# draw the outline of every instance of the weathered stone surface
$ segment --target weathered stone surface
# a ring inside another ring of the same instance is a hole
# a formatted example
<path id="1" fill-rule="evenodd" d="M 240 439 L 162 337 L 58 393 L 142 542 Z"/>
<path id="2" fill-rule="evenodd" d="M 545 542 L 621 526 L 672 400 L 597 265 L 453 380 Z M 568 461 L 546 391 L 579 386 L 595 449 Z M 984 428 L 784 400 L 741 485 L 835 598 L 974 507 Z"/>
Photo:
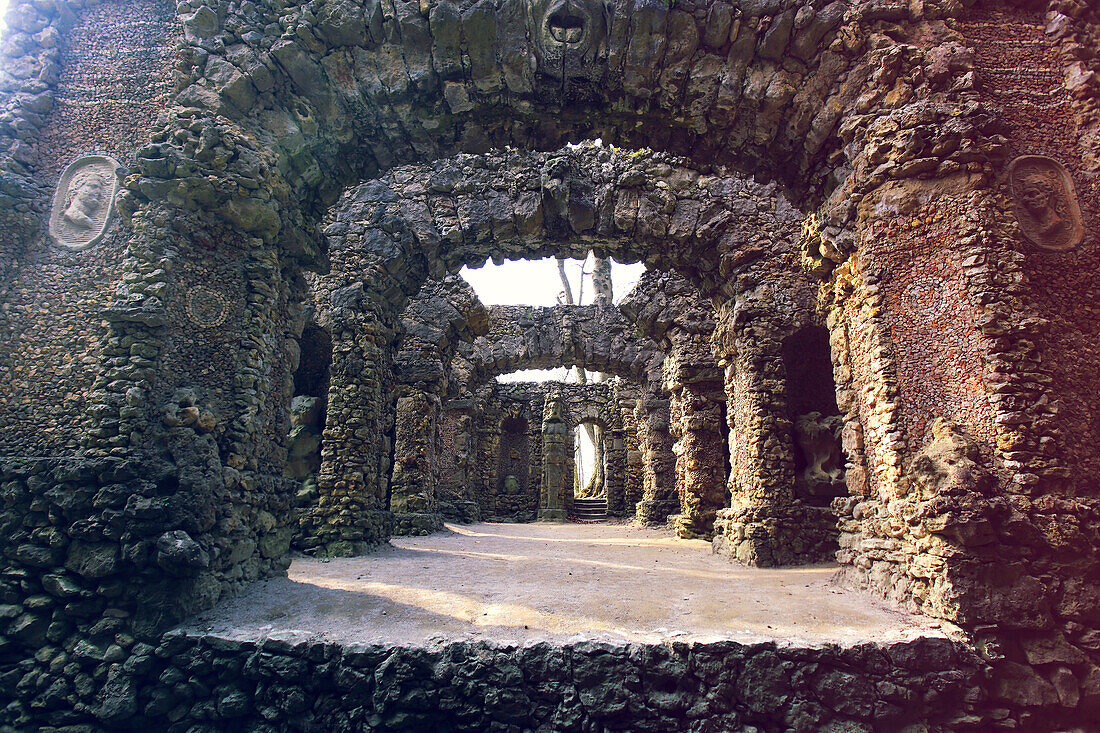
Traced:
<path id="1" fill-rule="evenodd" d="M 26 730 L 105 725 L 130 726 L 130 691 L 109 665 L 150 659 L 159 630 L 252 580 L 282 572 L 291 525 L 301 524 L 317 552 L 357 552 L 389 535 L 400 309 L 426 282 L 484 258 L 579 254 L 592 248 L 682 274 L 719 307 L 714 350 L 725 377 L 732 440 L 729 520 L 749 558 L 762 547 L 794 548 L 789 522 L 828 517 L 828 507 L 792 502 L 799 466 L 791 384 L 780 341 L 809 326 L 828 328 L 850 493 L 835 502 L 845 577 L 871 591 L 964 625 L 1003 666 L 971 699 L 991 702 L 971 715 L 950 683 L 913 693 L 961 716 L 929 724 L 950 729 L 1082 727 L 1096 719 L 1097 550 L 1095 296 L 1095 172 L 1100 169 L 1098 20 L 1092 3 L 1021 4 L 875 1 L 675 4 L 625 0 L 602 4 L 431 3 L 318 0 L 307 2 L 58 3 L 13 1 L 0 51 L 0 333 L 0 446 L 3 454 L 0 676 L 16 696 L 0 713 L 0 726 Z M 333 275 L 333 293 L 358 285 L 358 296 L 327 308 L 336 380 L 321 443 L 322 461 L 347 473 L 317 472 L 315 504 L 292 514 L 298 481 L 284 477 L 298 343 L 312 297 L 302 267 Z M 99 245 L 78 254 L 45 244 L 51 188 L 66 165 L 95 149 L 123 163 L 117 213 Z M 1021 154 L 1058 159 L 1077 189 L 1084 233 L 1072 256 L 1027 247 L 1019 224 L 1058 227 L 1047 207 L 1017 220 L 1005 161 Z M 757 722 L 743 708 L 704 715 L 675 690 L 650 695 L 701 727 L 904 727 L 909 697 L 884 687 L 869 718 L 856 681 L 851 701 L 794 700 L 789 709 Z M 192 657 L 138 698 L 135 716 L 149 715 L 150 729 L 212 725 L 219 705 L 241 718 L 237 690 L 189 684 L 208 672 Z M 648 393 L 635 404 L 650 519 L 675 506 L 672 454 L 659 428 L 700 432 L 707 410 L 667 411 Z M 616 690 L 593 682 L 581 706 L 557 705 L 548 728 L 613 727 L 630 706 Z M 209 553 L 209 568 L 180 582 L 157 565 L 157 539 L 178 529 Z M 266 721 L 307 711 L 305 692 L 244 690 Z M 409 704 L 388 717 L 335 721 L 331 727 L 417 727 L 430 706 Z M 355 194 L 371 215 L 339 217 L 341 191 L 365 183 Z M 617 149 L 530 154 L 598 136 Z M 576 667 L 595 680 L 612 667 L 585 650 Z M 514 722 L 530 697 L 502 696 L 502 724 Z M 967 441 L 934 434 L 937 417 L 965 429 Z M 108 683 L 124 705 L 103 709 L 98 695 Z M 848 678 L 822 673 L 821 690 L 833 691 Z M 559 42 L 561 63 L 535 41 Z M 410 368 L 423 383 L 446 371 Z"/>
<path id="2" fill-rule="evenodd" d="M 182 576 L 191 575 L 209 566 L 210 562 L 209 555 L 187 532 L 180 530 L 175 530 L 161 535 L 156 541 L 156 560 L 158 565 L 167 572 L 173 575 Z"/>

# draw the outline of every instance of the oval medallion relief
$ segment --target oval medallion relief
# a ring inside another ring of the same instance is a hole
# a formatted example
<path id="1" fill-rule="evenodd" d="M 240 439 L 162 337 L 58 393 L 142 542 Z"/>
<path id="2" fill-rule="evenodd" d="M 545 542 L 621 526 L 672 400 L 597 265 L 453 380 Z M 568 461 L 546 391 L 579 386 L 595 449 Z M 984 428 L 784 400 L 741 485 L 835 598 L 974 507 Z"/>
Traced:
<path id="1" fill-rule="evenodd" d="M 1042 248 L 1052 250 L 1068 250 L 1080 243 L 1084 233 L 1083 219 L 1077 200 L 1072 180 L 1067 170 L 1056 160 L 1044 156 L 1028 155 L 1019 157 L 1012 161 L 1009 172 L 1011 192 L 1015 205 L 1015 211 L 1022 233 L 1032 242 Z"/>
<path id="2" fill-rule="evenodd" d="M 118 187 L 118 174 L 119 164 L 112 158 L 102 155 L 93 155 L 79 158 L 68 166 L 61 175 L 53 198 L 49 223 L 49 234 L 54 243 L 69 250 L 81 250 L 96 244 L 105 233 L 113 212 L 113 204 Z"/>

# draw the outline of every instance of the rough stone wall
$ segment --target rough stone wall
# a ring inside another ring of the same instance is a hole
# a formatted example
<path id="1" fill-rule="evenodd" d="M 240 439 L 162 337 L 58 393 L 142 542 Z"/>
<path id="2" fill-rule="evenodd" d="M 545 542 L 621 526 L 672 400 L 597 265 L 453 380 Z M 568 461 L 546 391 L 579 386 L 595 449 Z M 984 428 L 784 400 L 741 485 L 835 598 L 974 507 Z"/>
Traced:
<path id="1" fill-rule="evenodd" d="M 659 381 L 662 355 L 656 343 L 636 334 L 632 325 L 617 309 L 593 305 L 542 307 L 520 306 L 490 306 L 487 332 L 460 346 L 453 363 L 451 379 L 457 393 L 469 393 L 474 385 L 482 384 L 496 376 L 524 369 L 580 366 L 588 370 L 601 372 L 638 382 Z"/>
<path id="2" fill-rule="evenodd" d="M 390 348 L 395 336 L 395 324 L 385 322 L 368 308 L 323 323 L 331 323 L 333 339 L 333 357 L 327 409 L 328 417 L 323 435 L 321 467 L 317 477 L 319 495 L 316 503 L 300 514 L 300 546 L 308 551 L 332 554 L 354 554 L 390 536 L 393 522 L 388 502 L 394 415 L 388 410 L 393 383 L 390 361 Z"/>
<path id="3" fill-rule="evenodd" d="M 866 587 L 978 630 L 992 665 L 992 687 L 1000 705 L 1026 704 L 1022 724 L 1046 728 L 1057 719 L 1070 720 L 1096 690 L 1096 596 L 1081 579 L 1095 573 L 1093 525 L 1094 491 L 1077 483 L 1090 474 L 1090 436 L 1095 356 L 1089 352 L 1087 307 L 1096 222 L 1089 192 L 1095 189 L 1095 75 L 1087 73 L 1095 55 L 1082 51 L 1081 38 L 1095 38 L 1092 10 L 1076 3 L 1052 3 L 1047 13 L 988 4 L 940 31 L 939 46 L 924 56 L 902 55 L 900 69 L 921 67 L 928 85 L 942 90 L 953 73 L 952 94 L 997 116 L 999 125 L 962 176 L 943 162 L 936 184 L 911 181 L 883 186 L 856 208 L 875 234 L 862 240 L 862 248 L 875 253 L 840 267 L 833 294 L 853 302 L 837 309 L 850 316 L 843 329 L 833 329 L 834 356 L 839 348 L 838 394 L 848 415 L 862 411 L 862 435 L 849 420 L 845 444 L 867 446 L 866 464 L 853 466 L 851 486 L 870 500 L 853 499 L 840 506 L 843 552 L 854 563 L 848 573 Z M 1011 190 L 1009 160 L 1024 154 L 1050 154 L 1067 166 L 1084 214 L 1084 240 L 1069 252 L 1053 252 L 1032 241 Z M 879 165 L 919 168 L 907 143 L 879 152 Z M 968 145 L 967 137 L 941 129 L 927 166 L 948 151 Z M 899 241 L 907 244 L 892 257 L 889 251 Z M 898 83 L 894 101 L 909 93 Z M 850 379 L 855 392 L 839 384 Z"/>
<path id="4" fill-rule="evenodd" d="M 139 644 L 125 673 L 112 679 L 119 697 L 119 712 L 132 709 L 134 725 L 174 733 L 202 724 L 221 730 L 245 730 L 282 720 L 291 730 L 405 731 L 415 729 L 478 731 L 505 728 L 540 731 L 588 729 L 676 731 L 689 727 L 726 730 L 885 730 L 920 724 L 930 731 L 978 730 L 993 718 L 971 713 L 982 694 L 978 661 L 969 649 L 945 639 L 813 648 L 786 647 L 774 643 L 624 644 L 581 642 L 560 646 L 540 643 L 519 647 L 479 642 L 452 642 L 432 648 L 335 645 L 289 637 L 244 641 L 172 632 L 155 645 Z M 141 684 L 156 679 L 160 686 Z"/>

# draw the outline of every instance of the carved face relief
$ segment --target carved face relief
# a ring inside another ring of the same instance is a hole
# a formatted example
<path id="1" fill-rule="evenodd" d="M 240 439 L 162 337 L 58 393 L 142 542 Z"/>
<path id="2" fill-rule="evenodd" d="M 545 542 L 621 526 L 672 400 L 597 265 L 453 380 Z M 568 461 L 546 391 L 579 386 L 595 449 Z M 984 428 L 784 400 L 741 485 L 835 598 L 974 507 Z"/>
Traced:
<path id="1" fill-rule="evenodd" d="M 1084 232 L 1083 220 L 1069 173 L 1062 165 L 1053 159 L 1041 156 L 1023 156 L 1014 160 L 1010 167 L 1010 182 L 1012 196 L 1016 205 L 1016 214 L 1022 233 L 1031 241 L 1044 249 L 1065 250 L 1073 248 L 1082 240 Z"/>
<path id="2" fill-rule="evenodd" d="M 66 168 L 59 180 L 52 204 L 49 225 L 50 236 L 57 245 L 72 250 L 80 250 L 95 244 L 105 232 L 112 213 L 114 199 L 118 185 L 117 173 L 118 163 L 108 156 L 86 156 L 75 161 Z"/>
<path id="3" fill-rule="evenodd" d="M 609 11 L 603 0 L 532 0 L 530 7 L 530 27 L 540 71 L 558 79 L 568 76 L 585 76 L 583 65 L 588 64 L 606 52 L 606 41 L 609 22 Z"/>

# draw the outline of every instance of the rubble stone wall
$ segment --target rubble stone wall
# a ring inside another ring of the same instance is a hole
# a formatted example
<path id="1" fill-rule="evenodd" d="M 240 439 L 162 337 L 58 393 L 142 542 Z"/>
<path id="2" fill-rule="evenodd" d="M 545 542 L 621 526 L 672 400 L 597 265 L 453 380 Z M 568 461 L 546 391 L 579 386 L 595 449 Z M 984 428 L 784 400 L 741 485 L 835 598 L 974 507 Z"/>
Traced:
<path id="1" fill-rule="evenodd" d="M 922 723 L 934 731 L 974 729 L 991 718 L 966 713 L 980 708 L 980 665 L 969 648 L 946 639 L 922 639 L 906 642 L 801 648 L 772 643 L 614 644 L 587 641 L 560 645 L 537 643 L 519 647 L 482 642 L 453 642 L 430 648 L 335 645 L 290 637 L 243 641 L 173 632 L 155 645 L 139 644 L 126 670 L 111 678 L 123 707 L 134 710 L 133 723 L 170 733 L 205 724 L 223 730 L 244 730 L 278 720 L 297 730 L 406 731 L 412 729 L 478 731 L 507 726 L 540 731 L 583 729 L 678 731 L 689 725 L 734 730 L 746 728 L 812 730 L 827 726 L 868 731 Z M 153 678 L 164 681 L 159 687 L 141 683 Z"/>
<path id="2" fill-rule="evenodd" d="M 139 148 L 147 142 L 172 92 L 173 45 L 180 32 L 173 5 L 159 0 L 132 2 L 115 0 L 91 5 L 59 3 L 15 6 L 0 45 L 0 91 L 3 120 L 0 141 L 4 185 L 0 186 L 0 337 L 0 447 L 6 455 L 46 456 L 73 455 L 89 425 L 85 419 L 101 359 L 149 358 L 142 348 L 110 341 L 100 313 L 114 300 L 110 284 L 121 277 L 128 233 L 114 219 L 101 243 L 91 250 L 73 251 L 53 243 L 46 232 L 53 189 L 66 166 L 83 155 L 107 154 L 129 169 Z M 233 262 L 236 254 L 188 242 L 176 242 L 183 260 Z M 166 261 L 140 274 L 152 282 L 163 282 Z M 226 285 L 240 287 L 232 278 Z"/>

